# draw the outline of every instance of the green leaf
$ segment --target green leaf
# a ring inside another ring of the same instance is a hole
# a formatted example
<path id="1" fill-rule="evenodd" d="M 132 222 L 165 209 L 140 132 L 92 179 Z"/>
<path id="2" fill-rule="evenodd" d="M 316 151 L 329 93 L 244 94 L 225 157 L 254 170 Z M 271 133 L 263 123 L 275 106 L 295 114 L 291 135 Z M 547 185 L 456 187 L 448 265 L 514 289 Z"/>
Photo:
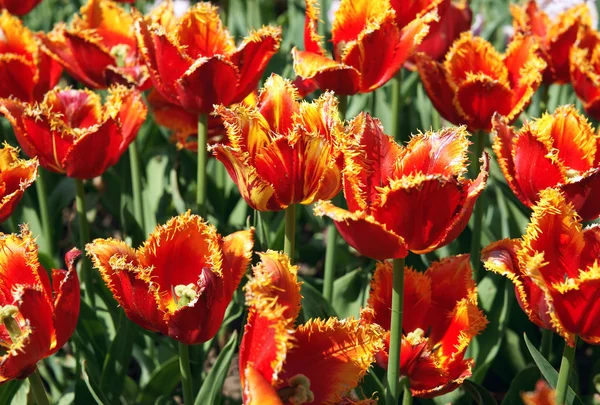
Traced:
<path id="1" fill-rule="evenodd" d="M 118 331 L 109 349 L 108 354 L 105 360 L 100 380 L 100 387 L 112 403 L 116 402 L 121 394 L 129 367 L 133 345 L 135 330 L 132 324 L 122 312 Z"/>
<path id="2" fill-rule="evenodd" d="M 178 356 L 173 356 L 154 370 L 150 377 L 148 382 L 142 387 L 140 392 L 137 397 L 136 404 L 145 404 L 152 405 L 160 396 L 171 393 L 176 388 L 180 381 L 179 361 Z"/>
<path id="3" fill-rule="evenodd" d="M 336 316 L 335 310 L 331 306 L 323 297 L 320 292 L 307 282 L 304 282 L 301 287 L 301 293 L 303 297 L 302 302 L 302 314 L 305 321 L 312 318 L 317 318 L 326 319 L 332 316 Z"/>
<path id="4" fill-rule="evenodd" d="M 85 383 L 88 388 L 91 395 L 98 405 L 109 405 L 110 403 L 103 393 L 96 381 L 90 377 L 87 371 L 86 366 L 86 361 L 82 359 L 82 373 L 83 379 Z"/>
<path id="5" fill-rule="evenodd" d="M 207 377 L 204 381 L 193 405 L 211 405 L 219 403 L 218 400 L 220 394 L 232 360 L 237 344 L 237 331 L 234 331 L 228 342 L 224 347 L 213 365 Z"/>
<path id="6" fill-rule="evenodd" d="M 0 404 L 10 404 L 13 398 L 23 383 L 23 380 L 12 380 L 0 386 Z"/>
<path id="7" fill-rule="evenodd" d="M 510 385 L 505 397 L 502 402 L 502 405 L 512 405 L 521 403 L 521 392 L 533 391 L 537 382 L 541 378 L 539 369 L 534 365 L 530 365 L 516 374 Z"/>
<path id="8" fill-rule="evenodd" d="M 351 316 L 358 317 L 361 308 L 365 303 L 370 281 L 369 272 L 360 268 L 350 272 L 335 280 L 334 285 L 334 292 L 332 300 L 332 306 L 340 318 L 346 318 Z"/>
<path id="9" fill-rule="evenodd" d="M 482 405 L 497 405 L 497 402 L 490 393 L 490 392 L 480 385 L 474 382 L 469 380 L 464 380 L 463 387 L 468 394 L 474 399 L 477 404 Z"/>
<path id="10" fill-rule="evenodd" d="M 558 380 L 558 373 L 546 359 L 541 354 L 528 338 L 526 334 L 524 334 L 524 339 L 527 347 L 535 363 L 544 377 L 551 387 L 555 388 Z M 583 402 L 578 398 L 570 386 L 568 389 L 566 403 L 568 405 L 583 405 Z"/>

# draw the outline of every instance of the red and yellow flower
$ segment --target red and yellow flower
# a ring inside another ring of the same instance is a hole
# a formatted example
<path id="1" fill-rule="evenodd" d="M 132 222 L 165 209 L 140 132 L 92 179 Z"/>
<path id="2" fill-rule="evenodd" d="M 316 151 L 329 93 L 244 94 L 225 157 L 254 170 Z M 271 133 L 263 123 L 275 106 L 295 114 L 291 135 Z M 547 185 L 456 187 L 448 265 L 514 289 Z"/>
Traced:
<path id="1" fill-rule="evenodd" d="M 543 380 L 539 380 L 536 384 L 535 391 L 531 392 L 525 392 L 521 393 L 521 398 L 525 405 L 556 405 L 556 395 L 555 390 L 550 387 L 547 382 Z"/>
<path id="2" fill-rule="evenodd" d="M 214 226 L 208 224 L 198 216 L 187 212 L 171 219 L 164 225 L 158 226 L 145 243 L 137 250 L 130 247 L 125 242 L 112 239 L 97 239 L 86 246 L 87 253 L 128 318 L 145 329 L 161 333 L 186 344 L 198 344 L 211 339 L 221 326 L 225 311 L 250 262 L 253 245 L 253 229 L 236 232 L 226 237 L 221 237 Z"/>
<path id="3" fill-rule="evenodd" d="M 518 133 L 500 117 L 494 117 L 494 130 L 496 134 L 493 145 L 499 164 L 510 187 L 522 203 L 531 208 L 538 200 L 540 191 L 549 187 L 557 187 L 563 192 L 567 200 L 572 203 L 579 214 L 585 220 L 591 220 L 600 216 L 600 207 L 597 203 L 600 199 L 600 140 L 584 116 L 579 113 L 573 106 L 561 106 L 552 114 L 545 114 L 539 119 L 526 123 Z"/>
<path id="4" fill-rule="evenodd" d="M 292 266 L 288 257 L 281 253 L 269 251 L 261 254 L 261 261 L 253 270 L 254 276 L 246 286 L 246 300 L 249 310 L 239 355 L 239 365 L 244 405 L 273 404 L 281 405 L 310 403 L 319 404 L 342 404 L 348 392 L 356 387 L 374 360 L 376 355 L 383 347 L 383 334 L 379 325 L 365 324 L 353 319 L 341 320 L 332 317 L 326 320 L 312 319 L 301 325 L 295 325 L 301 306 L 300 284 L 297 279 L 297 266 Z"/>
<path id="5" fill-rule="evenodd" d="M 34 34 L 16 17 L 3 10 L 0 16 L 0 30 L 2 37 L 0 44 L 0 76 L 4 77 L 0 82 L 0 98 L 12 97 L 25 102 L 40 101 L 45 93 L 56 85 L 62 72 L 62 67 L 41 50 Z"/>
<path id="6" fill-rule="evenodd" d="M 363 0 L 342 0 L 334 17 L 332 30 L 333 58 L 328 57 L 317 31 L 319 12 L 316 0 L 306 0 L 306 14 L 304 38 L 304 51 L 293 48 L 294 66 L 295 71 L 302 79 L 313 81 L 322 90 L 331 90 L 338 94 L 347 95 L 370 92 L 383 85 L 396 74 L 416 47 L 428 33 L 430 23 L 437 19 L 434 6 L 428 13 L 416 14 L 414 19 L 403 20 L 396 14 L 388 0 L 375 1 Z"/>
<path id="7" fill-rule="evenodd" d="M 80 293 L 79 283 L 74 263 L 80 252 L 74 248 L 65 257 L 68 270 L 52 270 L 52 281 L 49 280 L 48 274 L 38 261 L 38 247 L 27 227 L 23 224 L 20 234 L 0 234 L 0 259 L 1 265 L 0 302 L 0 345 L 3 349 L 0 358 L 0 383 L 15 379 L 24 379 L 35 371 L 37 362 L 55 353 L 68 341 L 75 329 L 79 315 Z"/>
<path id="8" fill-rule="evenodd" d="M 250 107 L 240 104 L 227 108 L 219 105 L 216 110 L 226 126 L 229 145 L 219 144 L 211 148 L 214 154 L 225 166 L 230 176 L 238 186 L 242 196 L 252 208 L 263 211 L 274 211 L 283 209 L 292 204 L 309 204 L 320 199 L 333 198 L 341 190 L 341 178 L 342 158 L 339 145 L 344 142 L 345 130 L 338 114 L 337 101 L 332 93 L 326 93 L 312 103 L 300 102 L 297 92 L 290 82 L 273 74 L 265 83 L 264 89 L 260 92 L 257 107 Z"/>
<path id="9" fill-rule="evenodd" d="M 578 97 L 582 102 L 586 112 L 596 120 L 600 119 L 600 34 L 595 30 L 589 28 L 580 30 L 579 39 L 575 46 L 571 48 L 570 59 L 571 82 Z"/>
<path id="10" fill-rule="evenodd" d="M 99 89 L 104 89 L 115 83 L 146 89 L 150 84 L 146 67 L 139 64 L 139 56 L 133 28 L 134 20 L 132 15 L 126 11 L 117 3 L 110 0 L 91 0 L 80 9 L 80 16 L 76 15 L 68 28 L 63 22 L 57 24 L 51 32 L 40 36 L 44 47 L 44 51 L 64 67 L 70 75 L 90 88 Z"/>
<path id="11" fill-rule="evenodd" d="M 569 61 L 569 53 L 577 38 L 579 29 L 584 26 L 591 29 L 591 20 L 587 4 L 580 4 L 560 14 L 555 21 L 551 20 L 547 14 L 540 8 L 535 0 L 530 0 L 521 6 L 514 4 L 510 4 L 510 10 L 513 17 L 513 26 L 516 33 L 532 37 L 536 39 L 540 45 L 540 52 L 548 67 L 544 73 L 544 83 L 566 83 L 570 82 Z"/>
<path id="12" fill-rule="evenodd" d="M 472 19 L 472 12 L 466 0 L 452 1 L 454 0 L 390 0 L 391 5 L 396 13 L 396 22 L 399 27 L 403 27 L 409 25 L 411 21 L 428 13 L 436 9 L 439 17 L 438 21 L 432 21 L 429 25 L 429 32 L 416 49 L 416 52 L 421 52 L 425 53 L 435 60 L 439 60 L 444 57 L 452 44 L 460 35 L 462 32 L 470 30 Z"/>
<path id="13" fill-rule="evenodd" d="M 281 38 L 281 29 L 273 27 L 264 27 L 252 33 L 236 48 L 233 40 L 220 20 L 217 8 L 209 3 L 201 2 L 194 6 L 178 19 L 173 16 L 172 8 L 166 8 L 161 15 L 144 19 L 139 15 L 136 21 L 135 27 L 139 48 L 155 88 L 170 103 L 177 105 L 194 114 L 206 114 L 211 113 L 215 104 L 228 105 L 241 102 L 248 94 L 254 91 L 272 56 L 278 51 Z"/>
<path id="14" fill-rule="evenodd" d="M 10 99 L 0 99 L 0 113 L 7 117 L 11 123 L 18 141 L 27 155 L 38 158 L 40 163 L 45 169 L 80 179 L 89 179 L 100 175 L 109 167 L 115 164 L 133 140 L 146 117 L 146 108 L 138 91 L 119 85 L 109 88 L 106 103 L 102 105 L 100 96 L 88 90 L 55 89 L 47 93 L 41 103 L 29 104 Z"/>
<path id="15" fill-rule="evenodd" d="M 343 174 L 343 184 L 348 210 L 336 207 L 330 201 L 320 201 L 315 208 L 315 215 L 326 215 L 333 219 L 340 233 L 346 241 L 361 254 L 380 260 L 405 257 L 409 252 L 426 253 L 448 244 L 458 236 L 466 226 L 476 200 L 486 185 L 489 166 L 487 154 L 482 157 L 482 170 L 474 181 L 463 177 L 467 169 L 468 135 L 464 127 L 456 127 L 414 136 L 405 148 L 400 146 L 384 133 L 380 122 L 361 114 L 350 123 L 351 131 L 356 137 L 355 142 L 345 148 L 345 166 Z"/>
<path id="16" fill-rule="evenodd" d="M 17 205 L 20 201 L 26 189 L 34 182 L 37 177 L 38 163 L 37 159 L 28 160 L 20 159 L 18 155 L 19 151 L 15 148 L 5 143 L 0 150 L 0 222 L 6 220 L 13 212 Z"/>
<path id="17" fill-rule="evenodd" d="M 538 54 L 538 46 L 535 38 L 522 35 L 515 36 L 504 55 L 498 53 L 491 43 L 480 37 L 475 37 L 469 32 L 464 32 L 447 53 L 444 62 L 438 62 L 421 52 L 415 56 L 417 67 L 427 93 L 434 106 L 443 118 L 456 125 L 465 124 L 472 131 L 490 131 L 492 124 L 492 117 L 496 112 L 507 117 L 508 122 L 513 122 L 530 102 L 533 95 L 541 83 L 546 64 Z"/>
<path id="18" fill-rule="evenodd" d="M 472 277 L 469 255 L 460 255 L 446 258 L 432 264 L 426 272 L 418 272 L 409 267 L 405 268 L 403 332 L 400 362 L 400 372 L 409 378 L 409 383 L 413 396 L 422 397 L 434 397 L 454 390 L 467 378 L 472 375 L 473 359 L 464 359 L 465 352 L 472 338 L 482 332 L 487 324 L 487 320 L 477 305 L 477 290 Z M 387 369 L 391 317 L 393 268 L 390 262 L 379 262 L 372 280 L 368 306 L 360 316 L 366 323 L 380 325 L 386 332 L 384 350 L 377 355 L 377 364 Z"/>
<path id="19" fill-rule="evenodd" d="M 34 8 L 39 4 L 40 4 L 42 0 L 24 0 L 26 1 L 18 0 L 0 0 L 0 9 L 6 10 L 11 14 L 21 16 L 27 14 Z"/>
<path id="20" fill-rule="evenodd" d="M 576 334 L 591 344 L 600 344 L 600 326 L 596 321 L 595 315 L 600 309 L 600 301 L 596 299 L 600 288 L 600 228 L 597 224 L 582 230 L 581 220 L 574 208 L 567 200 L 560 190 L 551 188 L 540 192 L 540 201 L 534 206 L 531 220 L 522 239 L 505 239 L 491 244 L 482 251 L 482 260 L 488 270 L 504 275 L 512 281 L 520 305 L 531 321 L 541 327 L 552 330 L 564 338 L 570 346 L 574 346 Z"/>

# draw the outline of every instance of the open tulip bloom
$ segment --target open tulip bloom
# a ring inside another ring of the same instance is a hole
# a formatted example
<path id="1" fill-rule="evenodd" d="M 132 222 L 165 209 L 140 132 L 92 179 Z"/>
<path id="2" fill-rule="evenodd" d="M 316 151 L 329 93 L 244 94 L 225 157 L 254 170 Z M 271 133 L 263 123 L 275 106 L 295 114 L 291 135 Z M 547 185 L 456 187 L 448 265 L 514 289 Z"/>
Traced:
<path id="1" fill-rule="evenodd" d="M 330 318 L 326 320 L 312 319 L 303 324 L 295 325 L 301 309 L 300 284 L 297 279 L 297 266 L 291 266 L 288 256 L 277 252 L 260 253 L 261 262 L 253 268 L 253 277 L 246 286 L 246 302 L 249 307 L 247 320 L 240 348 L 239 365 L 244 405 L 254 405 L 269 404 L 278 405 L 311 403 L 318 404 L 331 404 L 354 403 L 353 401 L 344 402 L 375 360 L 375 354 L 383 349 L 382 329 L 377 325 L 363 323 L 358 320 Z"/>
<path id="2" fill-rule="evenodd" d="M 37 159 L 27 160 L 18 158 L 19 151 L 6 143 L 0 150 L 0 222 L 5 221 L 13 212 L 23 196 L 26 189 L 33 184 L 38 174 L 38 163 Z"/>
<path id="3" fill-rule="evenodd" d="M 596 31 L 589 28 L 585 29 L 580 29 L 577 43 L 571 48 L 570 57 L 570 62 L 571 82 L 577 96 L 582 102 L 586 112 L 596 120 L 600 120 L 600 34 Z"/>

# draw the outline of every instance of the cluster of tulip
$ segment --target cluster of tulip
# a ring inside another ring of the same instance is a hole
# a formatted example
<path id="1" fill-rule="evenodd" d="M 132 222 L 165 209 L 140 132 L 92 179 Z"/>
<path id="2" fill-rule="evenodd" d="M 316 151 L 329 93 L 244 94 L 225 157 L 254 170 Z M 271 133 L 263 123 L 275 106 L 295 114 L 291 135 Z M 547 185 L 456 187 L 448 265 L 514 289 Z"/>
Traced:
<path id="1" fill-rule="evenodd" d="M 477 372 L 475 360 L 467 355 L 470 343 L 485 331 L 489 321 L 478 303 L 477 283 L 483 278 L 480 265 L 513 281 L 517 302 L 548 343 L 554 332 L 566 341 L 559 374 L 544 375 L 554 390 L 542 383 L 522 400 L 530 404 L 566 404 L 578 338 L 591 345 L 600 343 L 599 305 L 595 300 L 600 294 L 600 227 L 581 225 L 600 217 L 600 138 L 580 111 L 568 104 L 525 123 L 519 130 L 512 127 L 538 93 L 547 108 L 549 85 L 570 83 L 589 117 L 600 121 L 600 34 L 594 29 L 587 4 L 572 7 L 553 21 L 534 1 L 512 6 L 513 32 L 503 55 L 482 37 L 471 32 L 472 12 L 465 1 L 341 0 L 328 31 L 317 0 L 305 0 L 304 44 L 291 49 L 295 80 L 264 72 L 282 45 L 282 28 L 267 25 L 252 32 L 237 47 L 214 5 L 202 1 L 177 17 L 171 0 L 166 0 L 146 14 L 111 0 L 89 0 L 69 24 L 60 21 L 49 33 L 33 33 L 15 15 L 27 14 L 36 3 L 3 1 L 0 27 L 0 112 L 9 122 L 26 160 L 7 142 L 0 151 L 0 220 L 8 223 L 29 186 L 35 183 L 43 233 L 52 242 L 53 229 L 43 171 L 64 175 L 74 181 L 80 245 L 65 255 L 66 270 L 52 270 L 51 281 L 39 259 L 35 236 L 25 223 L 19 233 L 0 234 L 0 281 L 0 384 L 27 377 L 37 404 L 49 403 L 37 364 L 70 342 L 69 352 L 94 399 L 100 404 L 123 402 L 118 397 L 106 400 L 94 373 L 85 368 L 95 348 L 86 343 L 87 321 L 97 320 L 104 304 L 114 317 L 119 309 L 104 302 L 106 286 L 128 319 L 145 330 L 177 341 L 180 373 L 172 390 L 184 405 L 216 403 L 237 343 L 236 332 L 221 350 L 213 370 L 192 372 L 196 344 L 209 349 L 217 334 L 231 331 L 224 322 L 243 288 L 246 309 L 239 347 L 239 380 L 243 404 L 397 404 L 446 395 L 466 383 L 472 389 L 485 389 L 467 380 Z M 84 181 L 104 175 L 129 150 L 134 219 L 143 234 L 147 215 L 136 138 L 150 110 L 155 123 L 170 130 L 178 148 L 197 152 L 194 214 L 185 209 L 149 234 L 137 249 L 121 238 L 91 239 Z M 327 224 L 322 303 L 332 303 L 339 234 L 355 254 L 379 261 L 370 280 L 370 293 L 356 317 L 308 318 L 303 311 L 303 283 L 296 260 L 297 206 L 312 204 L 321 224 Z M 223 237 L 209 220 L 208 152 L 226 172 L 247 205 L 255 211 L 255 225 Z M 484 235 L 488 210 L 486 185 L 503 181 L 532 215 L 522 238 L 494 240 Z M 403 68 L 416 72 L 438 115 L 453 126 L 414 135 L 405 145 L 401 141 Z M 391 81 L 393 123 L 387 131 L 371 110 L 349 118 L 348 97 L 375 91 Z M 406 264 L 407 256 L 427 255 L 451 244 L 469 227 L 470 254 L 439 256 L 422 271 Z M 259 213 L 283 211 L 283 252 L 255 239 L 262 227 Z M 542 372 L 549 367 L 547 349 L 532 352 Z M 379 387 L 367 394 L 358 387 L 367 374 Z M 130 353 L 118 352 L 111 356 L 123 356 L 125 377 Z M 380 383 L 375 370 L 386 370 L 385 384 Z M 88 88 L 63 86 L 67 79 Z M 126 318 L 114 327 L 131 328 Z M 201 388 L 198 375 L 209 374 Z M 84 250 L 79 272 L 75 262 Z"/>

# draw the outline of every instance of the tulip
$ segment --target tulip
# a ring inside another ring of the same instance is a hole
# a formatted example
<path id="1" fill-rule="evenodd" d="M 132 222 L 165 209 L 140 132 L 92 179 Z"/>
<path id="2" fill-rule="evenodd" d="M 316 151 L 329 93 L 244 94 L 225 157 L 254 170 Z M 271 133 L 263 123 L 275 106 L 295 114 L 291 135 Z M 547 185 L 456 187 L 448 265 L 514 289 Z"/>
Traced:
<path id="1" fill-rule="evenodd" d="M 546 64 L 538 54 L 538 45 L 533 37 L 521 35 L 515 36 L 504 55 L 499 54 L 490 43 L 480 37 L 473 37 L 470 32 L 465 32 L 454 43 L 446 55 L 445 61 L 441 63 L 422 53 L 415 55 L 416 64 L 425 89 L 434 106 L 442 117 L 454 124 L 467 125 L 470 131 L 489 131 L 492 126 L 492 117 L 496 112 L 507 117 L 507 122 L 513 122 L 530 102 L 533 95 L 540 85 Z"/>
<path id="2" fill-rule="evenodd" d="M 109 89 L 106 103 L 102 105 L 99 95 L 87 90 L 55 89 L 47 93 L 40 104 L 29 104 L 10 99 L 0 99 L 0 111 L 11 123 L 18 141 L 27 155 L 38 158 L 41 166 L 48 170 L 66 175 L 78 179 L 88 179 L 99 176 L 109 167 L 115 164 L 133 140 L 146 117 L 146 108 L 139 93 L 132 89 L 117 85 Z"/>
<path id="3" fill-rule="evenodd" d="M 556 405 L 555 396 L 555 390 L 550 387 L 547 382 L 543 380 L 539 380 L 536 384 L 535 391 L 531 392 L 522 392 L 521 395 L 524 405 Z"/>
<path id="4" fill-rule="evenodd" d="M 588 28 L 580 30 L 580 34 L 577 44 L 571 49 L 570 56 L 570 63 L 571 81 L 576 94 L 582 102 L 586 112 L 596 120 L 600 119 L 600 84 L 598 80 L 598 74 L 600 74 L 600 64 L 599 60 L 600 44 L 600 34 L 596 31 Z"/>
<path id="5" fill-rule="evenodd" d="M 39 4 L 40 4 L 42 0 L 24 0 L 26 1 L 18 0 L 0 0 L 0 9 L 7 10 L 11 14 L 21 16 L 27 14 L 34 8 Z"/>
<path id="6" fill-rule="evenodd" d="M 513 27 L 517 35 L 526 35 L 536 40 L 540 45 L 540 52 L 547 65 L 543 78 L 545 83 L 570 83 L 569 62 L 569 53 L 577 38 L 579 29 L 583 27 L 591 28 L 591 20 L 587 4 L 581 4 L 561 13 L 553 22 L 549 17 L 538 5 L 535 0 L 530 0 L 521 6 L 514 4 L 510 4 L 510 10 L 513 17 Z"/>
<path id="7" fill-rule="evenodd" d="M 493 145 L 501 169 L 510 187 L 521 202 L 531 208 L 539 199 L 539 193 L 546 188 L 555 187 L 561 190 L 569 202 L 573 204 L 579 215 L 585 220 L 592 220 L 600 216 L 600 208 L 597 203 L 600 198 L 600 140 L 584 116 L 579 113 L 573 106 L 561 106 L 552 114 L 545 114 L 539 119 L 527 123 L 517 132 L 500 117 L 494 117 L 494 130 L 496 134 Z"/>
<path id="8" fill-rule="evenodd" d="M 297 279 L 297 266 L 291 266 L 288 256 L 277 252 L 269 251 L 260 254 L 261 262 L 253 268 L 254 277 L 246 285 L 246 302 L 249 307 L 247 320 L 240 348 L 239 365 L 244 405 L 273 404 L 299 404 L 303 403 L 326 404 L 345 403 L 350 391 L 356 387 L 374 360 L 375 356 L 383 347 L 382 332 L 379 326 L 372 324 L 365 324 L 351 318 L 344 320 L 330 318 L 326 320 L 312 319 L 303 324 L 295 325 L 301 309 L 300 283 Z"/>
<path id="9" fill-rule="evenodd" d="M 473 359 L 464 359 L 465 352 L 471 340 L 485 329 L 487 321 L 483 313 L 477 306 L 477 290 L 474 283 L 468 254 L 450 257 L 433 263 L 424 274 L 409 267 L 405 268 L 403 333 L 400 363 L 401 374 L 407 376 L 413 396 L 422 397 L 434 397 L 453 391 L 467 378 L 471 376 L 474 363 Z M 393 268 L 390 262 L 379 262 L 372 280 L 367 309 L 361 315 L 363 321 L 369 324 L 376 324 L 386 330 L 384 350 L 376 356 L 379 365 L 387 369 L 390 335 Z"/>
<path id="10" fill-rule="evenodd" d="M 4 78 L 0 83 L 0 98 L 6 98 L 11 97 L 24 102 L 41 101 L 45 93 L 55 86 L 61 76 L 62 70 L 61 66 L 41 51 L 35 36 L 18 18 L 3 10 L 0 16 L 0 31 L 2 35 L 2 41 L 0 41 L 0 75 Z"/>
<path id="11" fill-rule="evenodd" d="M 294 67 L 296 74 L 305 80 L 312 81 L 322 90 L 330 90 L 341 95 L 350 95 L 370 92 L 382 86 L 396 74 L 416 47 L 422 42 L 429 30 L 429 25 L 438 18 L 434 9 L 409 21 L 402 21 L 403 26 L 399 24 L 400 20 L 389 1 L 385 0 L 375 2 L 367 0 L 342 0 L 338 9 L 335 13 L 332 27 L 333 59 L 327 56 L 317 29 L 319 14 L 317 0 L 306 0 L 306 14 L 304 38 L 304 51 L 293 48 Z"/>
<path id="12" fill-rule="evenodd" d="M 7 144 L 5 144 L 0 150 L 0 222 L 5 221 L 13 212 L 20 201 L 26 189 L 33 184 L 37 176 L 38 170 L 38 161 L 35 159 L 30 160 L 20 159 L 18 156 L 19 150 Z"/>

